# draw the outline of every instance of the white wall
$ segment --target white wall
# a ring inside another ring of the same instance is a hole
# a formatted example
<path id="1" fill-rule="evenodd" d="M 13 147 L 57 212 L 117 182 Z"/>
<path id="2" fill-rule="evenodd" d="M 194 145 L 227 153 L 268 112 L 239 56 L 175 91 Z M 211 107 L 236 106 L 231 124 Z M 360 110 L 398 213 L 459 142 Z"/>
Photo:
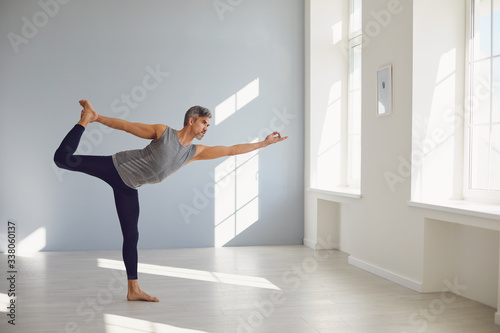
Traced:
<path id="1" fill-rule="evenodd" d="M 424 292 L 440 292 L 444 287 L 445 280 L 453 283 L 455 277 L 462 288 L 459 293 L 466 297 L 476 300 L 493 307 L 497 307 L 497 300 L 499 237 L 499 232 L 485 229 L 446 222 L 438 219 L 426 218 L 425 223 L 424 279 L 423 280 Z"/>
<path id="2" fill-rule="evenodd" d="M 370 1 L 363 4 L 363 26 L 374 30 L 364 31 L 364 45 L 362 51 L 362 96 L 363 117 L 362 124 L 362 199 L 353 199 L 347 196 L 312 190 L 306 191 L 306 238 L 309 226 L 311 231 L 311 240 L 314 244 L 314 223 L 307 223 L 307 220 L 314 220 L 318 215 L 317 198 L 334 200 L 342 204 L 341 213 L 342 219 L 341 228 L 349 230 L 342 233 L 340 249 L 350 253 L 352 258 L 371 263 L 379 267 L 397 267 L 400 275 L 410 277 L 419 275 L 419 269 L 406 263 L 409 256 L 418 261 L 417 252 L 418 234 L 413 226 L 409 226 L 405 218 L 408 210 L 406 202 L 409 198 L 410 190 L 409 179 L 394 190 L 389 186 L 384 177 L 384 173 L 398 168 L 398 156 L 409 156 L 411 149 L 411 80 L 412 38 L 412 4 L 407 2 L 400 2 L 393 14 L 389 13 L 386 1 Z M 388 64 L 393 64 L 394 90 L 393 115 L 381 118 L 376 117 L 376 69 Z M 310 140 L 306 154 L 311 159 L 310 166 L 311 179 L 314 179 L 316 151 L 322 143 L 318 138 L 336 136 L 330 132 L 340 131 L 336 122 L 322 120 L 314 122 L 316 110 L 321 115 L 324 109 L 314 110 L 315 102 L 311 94 Z M 348 57 L 329 59 L 335 65 L 336 73 L 344 73 L 342 82 L 345 90 L 347 85 L 346 74 Z M 314 29 L 323 29 L 323 43 L 331 43 L 331 35 L 327 37 L 326 28 L 336 24 L 336 18 L 331 17 L 329 25 L 325 23 L 322 27 L 311 22 L 311 36 L 320 36 Z M 325 89 L 330 88 L 329 82 L 315 76 L 315 72 L 311 69 L 311 82 L 317 81 Z M 311 1 L 311 6 L 321 13 L 322 1 Z M 344 7 L 343 26 L 347 30 L 347 7 Z M 347 36 L 343 34 L 343 40 L 336 49 L 340 53 L 341 45 L 345 45 Z M 324 14 L 317 17 L 320 22 L 328 16 Z M 398 248 L 402 244 L 406 244 L 405 249 Z M 391 237 L 396 232 L 401 237 Z M 346 108 L 345 101 L 341 107 Z M 315 46 L 311 42 L 311 50 Z M 329 142 L 336 142 L 333 138 Z"/>
<path id="3" fill-rule="evenodd" d="M 409 220 L 406 202 L 410 197 L 410 178 L 391 187 L 385 176 L 387 172 L 397 172 L 401 157 L 410 157 L 411 149 L 412 71 L 412 1 L 363 1 L 363 23 L 365 40 L 362 52 L 362 173 L 361 192 L 363 197 L 356 208 L 351 209 L 358 212 L 352 222 L 351 257 L 355 259 L 392 272 L 411 281 L 418 280 L 420 273 L 422 232 L 420 227 Z M 377 96 L 376 81 L 377 69 L 392 63 L 393 81 L 393 112 L 391 116 L 376 117 L 376 104 Z M 395 9 L 389 5 L 396 3 Z"/>
<path id="4" fill-rule="evenodd" d="M 464 94 L 465 84 L 466 55 L 467 1 L 443 0 L 438 1 L 424 1 L 414 2 L 413 77 L 414 87 L 413 123 L 412 128 L 413 138 L 412 161 L 413 170 L 411 199 L 415 202 L 436 202 L 453 199 L 462 199 L 464 148 L 464 120 L 467 113 L 466 98 Z M 484 303 L 493 307 L 497 307 L 499 231 L 497 227 L 487 227 L 487 220 L 477 217 L 467 217 L 465 222 L 463 215 L 445 214 L 438 217 L 425 210 L 415 212 L 412 217 L 416 222 L 424 220 L 424 258 L 423 291 L 442 291 L 444 281 L 456 278 L 467 288 L 461 291 L 464 296 Z M 470 225 L 482 225 L 477 227 Z"/>
<path id="5" fill-rule="evenodd" d="M 332 223 L 341 225 L 328 230 L 339 230 L 340 235 L 329 235 L 340 249 L 351 254 L 352 259 L 383 269 L 387 269 L 410 281 L 418 280 L 421 275 L 422 228 L 408 220 L 408 208 L 406 203 L 410 198 L 410 182 L 409 178 L 394 188 L 386 181 L 384 173 L 398 169 L 399 156 L 409 157 L 411 152 L 412 64 L 412 2 L 364 1 L 363 9 L 364 45 L 362 51 L 362 113 L 362 166 L 361 199 L 352 198 L 351 194 L 341 195 L 327 191 L 306 190 L 306 217 L 305 242 L 312 247 L 321 247 L 320 240 L 328 238 L 328 234 L 320 234 L 317 230 L 325 229 L 318 217 L 324 215 L 319 211 L 318 199 L 329 200 L 340 203 L 340 212 Z M 316 91 L 327 91 L 336 80 L 334 76 L 328 75 L 329 65 L 325 69 L 327 80 L 316 74 L 311 65 L 311 91 L 315 90 L 317 101 L 311 92 L 309 130 L 306 155 L 310 160 L 309 169 L 312 187 L 323 189 L 321 182 L 313 184 L 317 151 L 321 145 L 335 143 L 335 131 L 340 131 L 337 119 L 324 119 L 327 93 L 320 94 Z M 391 63 L 393 67 L 393 115 L 381 118 L 376 116 L 376 73 L 378 68 Z M 331 43 L 331 37 L 327 33 L 327 28 L 332 26 L 341 18 L 333 17 L 321 25 L 314 23 L 315 17 L 311 16 L 311 55 L 315 53 L 314 46 L 321 45 L 318 40 L 313 45 L 314 37 L 321 36 L 323 44 Z M 348 59 L 344 54 L 343 58 L 329 58 L 343 87 L 344 101 L 347 85 L 346 74 Z M 347 31 L 347 7 L 340 7 L 336 15 L 343 11 L 343 26 Z M 311 1 L 311 7 L 320 12 L 324 1 Z M 327 19 L 328 7 L 317 18 L 320 23 Z M 341 46 L 346 44 L 347 35 L 343 34 L 343 40 L 335 50 L 340 53 Z M 312 89 L 312 82 L 317 82 L 323 89 Z M 320 141 L 324 137 L 329 137 L 330 141 Z M 338 107 L 346 108 L 345 102 Z M 315 107 L 322 102 L 323 108 Z M 315 30 L 322 29 L 323 35 Z M 317 53 L 325 48 L 319 47 Z M 321 64 L 322 58 L 316 57 Z"/>
<path id="6" fill-rule="evenodd" d="M 53 153 L 64 136 L 80 117 L 79 99 L 89 99 L 100 114 L 146 123 L 164 123 L 177 129 L 181 129 L 184 113 L 191 105 L 200 104 L 214 111 L 223 102 L 235 111 L 234 97 L 242 101 L 241 90 L 250 83 L 258 84 L 258 89 L 250 94 L 251 101 L 222 122 L 215 124 L 215 118 L 202 144 L 227 145 L 250 141 L 276 129 L 291 137 L 288 141 L 259 151 L 258 160 L 247 172 L 248 182 L 258 183 L 258 205 L 252 206 L 258 220 L 236 220 L 238 234 L 226 236 L 227 245 L 300 244 L 303 237 L 303 47 L 303 0 L 254 1 L 223 1 L 227 6 L 216 8 L 211 0 L 140 1 L 136 0 L 74 1 L 0 1 L 0 67 L 0 108 L 2 115 L 0 126 L 2 161 L 0 168 L 0 221 L 14 219 L 18 224 L 18 240 L 26 249 L 65 250 L 121 249 L 121 235 L 110 188 L 98 180 L 85 175 L 59 171 L 52 162 Z M 191 164 L 160 184 L 139 188 L 141 207 L 139 247 L 144 248 L 199 247 L 215 245 L 215 207 L 221 204 L 213 196 L 215 170 L 225 160 L 216 160 Z M 81 145 L 81 153 L 109 155 L 121 150 L 144 147 L 148 142 L 117 131 L 110 132 L 92 123 Z M 240 180 L 220 190 L 231 196 L 245 188 Z M 152 70 L 162 72 L 156 81 L 147 77 Z M 183 215 L 181 207 L 193 214 Z"/>
<path id="7" fill-rule="evenodd" d="M 349 51 L 347 43 L 348 27 L 348 9 L 347 2 L 342 0 L 316 0 L 306 2 L 306 27 L 305 42 L 307 46 L 305 51 L 306 55 L 305 107 L 306 117 L 305 127 L 306 135 L 305 143 L 307 147 L 305 165 L 305 188 L 326 189 L 339 186 L 341 173 L 341 164 L 342 152 L 340 140 L 343 127 L 342 110 L 348 106 L 346 98 L 348 81 L 348 69 L 345 65 L 348 59 Z M 329 234 L 333 224 L 326 222 L 319 227 L 324 233 L 320 233 L 316 224 L 305 224 L 304 244 L 314 243 L 311 247 L 317 247 L 316 240 L 319 234 Z M 316 200 L 306 194 L 305 214 L 307 220 L 318 220 L 317 213 Z"/>
<path id="8" fill-rule="evenodd" d="M 465 290 L 457 290 L 459 294 L 494 307 L 498 307 L 499 231 L 499 207 L 445 207 L 437 205 L 421 205 L 417 201 L 427 196 L 430 200 L 457 199 L 461 186 L 462 132 L 461 123 L 449 115 L 462 117 L 458 112 L 463 104 L 465 9 L 465 1 L 442 0 L 438 1 L 368 0 L 363 2 L 362 94 L 362 160 L 361 197 L 338 191 L 305 188 L 305 245 L 317 248 L 328 246 L 350 253 L 350 263 L 418 291 L 427 292 L 439 292 L 455 281 L 466 286 Z M 378 68 L 392 63 L 393 75 L 393 112 L 391 116 L 376 117 L 376 75 Z M 309 160 L 306 177 L 313 177 L 315 155 L 321 140 L 327 130 L 335 131 L 335 127 L 313 129 L 315 116 L 313 107 L 317 102 L 311 93 L 311 101 L 305 104 L 311 108 L 306 130 L 306 156 Z M 309 80 L 322 83 L 324 91 L 330 84 L 311 70 Z M 424 165 L 414 158 L 424 145 L 426 152 Z M 322 1 L 311 0 L 310 6 L 322 6 Z M 336 63 L 339 73 L 348 64 Z M 425 146 L 437 137 L 440 141 L 433 146 Z M 325 23 L 323 43 L 328 43 Z M 325 16 L 319 14 L 318 21 L 324 20 Z M 332 16 L 330 24 L 336 23 Z"/>
<path id="9" fill-rule="evenodd" d="M 347 2 L 342 0 L 319 0 L 307 2 L 309 7 L 306 35 L 310 47 L 306 50 L 307 56 L 306 69 L 311 75 L 307 76 L 306 87 L 306 97 L 309 101 L 306 111 L 309 116 L 308 120 L 307 129 L 311 134 L 308 138 L 308 145 L 311 149 L 307 167 L 309 171 L 306 181 L 306 186 L 321 189 L 327 189 L 341 185 L 342 165 L 341 161 L 343 154 L 341 140 L 341 133 L 345 127 L 345 120 L 342 115 L 342 110 L 347 107 L 346 95 L 348 86 L 348 69 L 344 66 L 349 56 L 349 49 L 347 44 L 348 26 L 348 9 Z"/>

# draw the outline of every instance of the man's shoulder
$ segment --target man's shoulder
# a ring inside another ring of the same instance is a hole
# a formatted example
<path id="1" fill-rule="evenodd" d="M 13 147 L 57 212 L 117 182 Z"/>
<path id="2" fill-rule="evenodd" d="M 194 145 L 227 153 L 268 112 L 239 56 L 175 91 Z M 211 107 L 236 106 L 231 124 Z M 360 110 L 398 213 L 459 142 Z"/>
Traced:
<path id="1" fill-rule="evenodd" d="M 167 132 L 168 126 L 163 124 L 156 124 L 155 127 L 156 141 L 163 137 Z"/>

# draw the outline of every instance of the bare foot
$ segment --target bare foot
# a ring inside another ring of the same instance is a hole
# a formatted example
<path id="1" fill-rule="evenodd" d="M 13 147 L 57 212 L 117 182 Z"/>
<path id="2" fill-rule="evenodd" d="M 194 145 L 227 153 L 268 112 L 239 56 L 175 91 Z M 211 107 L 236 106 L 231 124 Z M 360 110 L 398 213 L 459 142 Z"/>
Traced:
<path id="1" fill-rule="evenodd" d="M 80 100 L 79 103 L 84 109 L 81 112 L 81 118 L 78 124 L 80 124 L 85 127 L 90 123 L 93 122 L 97 121 L 98 117 L 97 113 L 93 108 L 89 101 L 85 100 Z"/>
<path id="2" fill-rule="evenodd" d="M 130 301 L 144 301 L 155 302 L 159 302 L 159 299 L 155 297 L 149 295 L 141 290 L 139 287 L 137 280 L 128 280 L 128 289 L 127 300 Z"/>

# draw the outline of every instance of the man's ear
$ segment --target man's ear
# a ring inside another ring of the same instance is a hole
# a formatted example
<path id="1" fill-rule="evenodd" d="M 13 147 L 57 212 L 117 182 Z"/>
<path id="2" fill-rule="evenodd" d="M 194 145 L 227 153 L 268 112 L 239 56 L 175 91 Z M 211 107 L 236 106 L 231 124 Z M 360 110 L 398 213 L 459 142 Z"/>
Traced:
<path id="1" fill-rule="evenodd" d="M 194 117 L 190 117 L 188 121 L 189 126 L 190 125 L 193 125 L 195 121 Z"/>

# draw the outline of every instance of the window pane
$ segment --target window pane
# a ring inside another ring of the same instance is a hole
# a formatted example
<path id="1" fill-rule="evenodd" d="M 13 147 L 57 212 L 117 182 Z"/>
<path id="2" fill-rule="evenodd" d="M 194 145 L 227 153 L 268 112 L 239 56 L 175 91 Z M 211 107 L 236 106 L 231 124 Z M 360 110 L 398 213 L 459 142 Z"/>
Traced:
<path id="1" fill-rule="evenodd" d="M 491 189 L 496 190 L 500 190 L 500 125 L 492 125 L 491 142 L 490 173 L 490 185 Z"/>
<path id="2" fill-rule="evenodd" d="M 361 6 L 362 0 L 350 0 L 351 4 L 350 5 L 350 33 L 353 33 L 361 30 L 362 23 Z"/>
<path id="3" fill-rule="evenodd" d="M 493 58 L 493 70 L 492 77 L 493 75 L 492 92 L 493 96 L 492 97 L 492 122 L 500 122 L 500 58 Z M 498 36 L 500 37 L 500 33 Z"/>
<path id="4" fill-rule="evenodd" d="M 361 94 L 361 90 L 357 90 L 352 92 L 351 97 L 351 110 L 349 120 L 350 124 L 350 128 L 349 128 L 351 136 L 352 135 L 356 134 L 361 134 L 361 98 L 362 98 Z"/>
<path id="5" fill-rule="evenodd" d="M 348 119 L 349 125 L 349 135 L 356 134 L 360 134 L 361 122 L 361 53 L 361 44 L 351 48 L 350 75 L 350 82 L 349 105 L 349 115 Z"/>
<path id="6" fill-rule="evenodd" d="M 500 39 L 499 41 L 500 33 L 500 0 L 494 0 L 493 19 L 493 55 L 500 55 Z"/>
<path id="7" fill-rule="evenodd" d="M 474 30 L 473 34 L 474 42 L 474 59 L 479 59 L 491 56 L 491 0 L 475 0 L 474 11 Z"/>
<path id="8" fill-rule="evenodd" d="M 350 56 L 350 66 L 349 89 L 348 127 L 347 148 L 347 170 L 348 178 L 347 182 L 349 186 L 359 186 L 361 165 L 361 80 L 361 44 L 351 47 Z"/>
<path id="9" fill-rule="evenodd" d="M 489 167 L 488 163 L 489 143 L 489 125 L 482 125 L 472 127 L 471 140 L 471 152 L 470 157 L 471 165 L 470 170 L 471 188 L 476 189 L 488 189 L 488 171 Z"/>
<path id="10" fill-rule="evenodd" d="M 471 102 L 472 120 L 473 124 L 482 124 L 491 122 L 490 121 L 490 65 L 491 61 L 488 59 L 472 64 L 472 91 Z"/>
<path id="11" fill-rule="evenodd" d="M 350 148 L 349 159 L 349 181 L 360 181 L 361 177 L 361 135 L 353 135 L 349 137 Z"/>
<path id="12" fill-rule="evenodd" d="M 357 45 L 351 48 L 350 61 L 350 89 L 352 90 L 361 89 L 361 45 Z"/>

